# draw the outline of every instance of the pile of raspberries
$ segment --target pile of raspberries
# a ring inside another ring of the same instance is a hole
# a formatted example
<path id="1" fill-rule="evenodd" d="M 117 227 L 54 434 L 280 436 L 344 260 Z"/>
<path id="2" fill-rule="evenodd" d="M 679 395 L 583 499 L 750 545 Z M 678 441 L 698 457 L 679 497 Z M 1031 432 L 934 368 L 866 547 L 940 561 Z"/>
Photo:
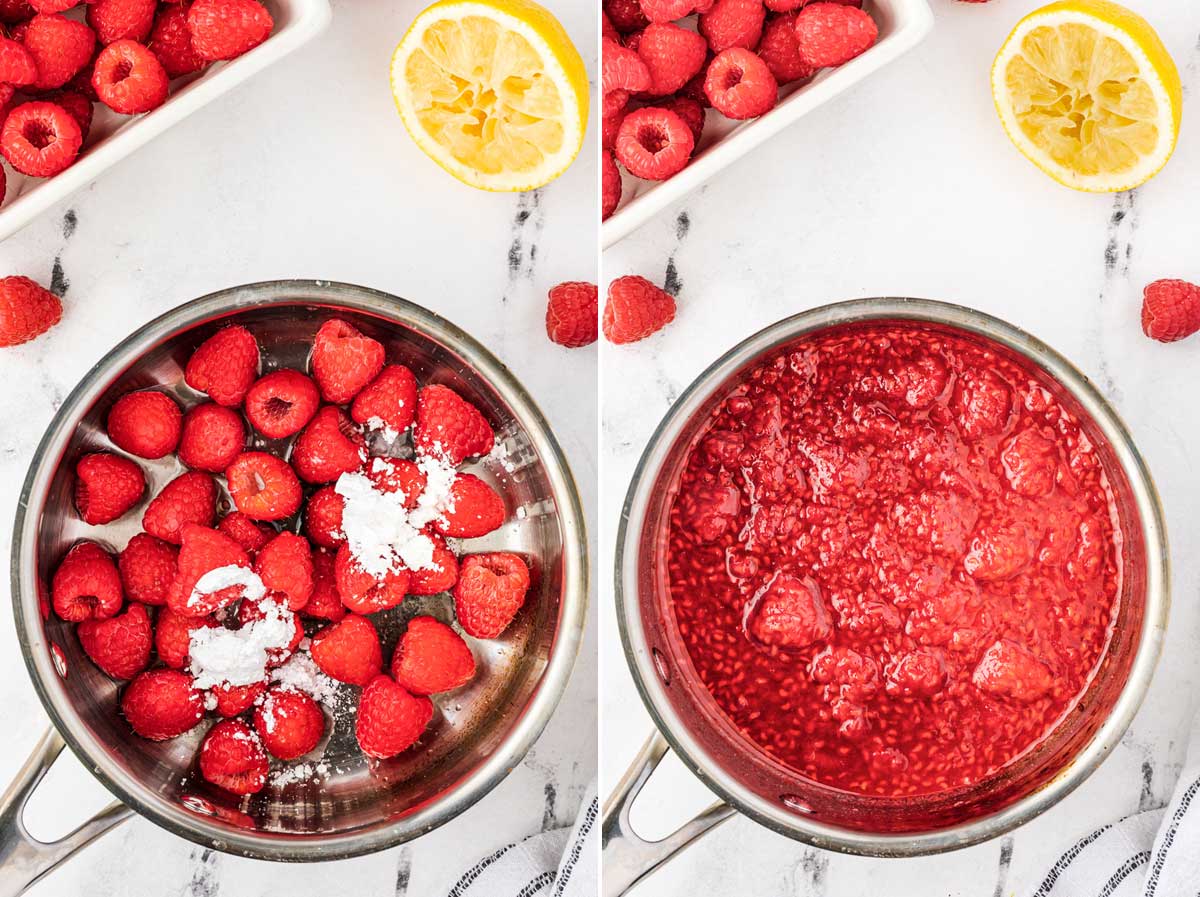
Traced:
<path id="1" fill-rule="evenodd" d="M 810 78 L 819 69 L 842 65 L 872 47 L 879 33 L 875 22 L 862 8 L 860 0 L 604 0 L 602 53 L 603 177 L 602 220 L 611 216 L 621 202 L 622 184 L 617 161 L 634 177 L 655 181 L 671 178 L 688 164 L 701 139 L 708 106 L 732 120 L 747 120 L 764 114 L 776 106 L 780 86 Z"/>
<path id="2" fill-rule="evenodd" d="M 274 27 L 272 16 L 257 0 L 169 0 L 87 0 L 81 15 L 71 12 L 81 0 L 0 0 L 0 105 L 0 153 L 20 173 L 35 177 L 52 177 L 73 164 L 88 137 L 96 101 L 118 113 L 130 115 L 149 112 L 166 102 L 171 79 L 199 72 L 215 61 L 232 59 L 263 43 Z M 7 191 L 6 177 L 0 168 L 0 202 Z"/>
<path id="3" fill-rule="evenodd" d="M 416 571 L 395 566 L 380 580 L 359 565 L 341 531 L 344 500 L 333 485 L 344 472 L 365 474 L 379 492 L 403 492 L 406 507 L 415 507 L 427 484 L 418 461 L 434 458 L 442 470 L 492 452 L 495 434 L 481 412 L 450 388 L 434 383 L 421 387 L 408 367 L 386 361 L 384 346 L 343 320 L 323 323 L 313 341 L 310 374 L 283 368 L 263 374 L 257 337 L 240 325 L 220 329 L 197 348 L 185 367 L 186 408 L 164 390 L 148 389 L 126 393 L 111 406 L 105 425 L 112 448 L 85 454 L 75 464 L 74 502 L 79 516 L 95 535 L 70 547 L 52 576 L 49 612 L 72 624 L 84 652 L 106 675 L 126 683 L 120 697 L 121 710 L 135 734 L 154 741 L 171 739 L 190 731 L 210 713 L 219 718 L 203 738 L 198 763 L 202 778 L 236 795 L 256 793 L 267 783 L 270 756 L 289 761 L 315 749 L 326 731 L 325 713 L 309 693 L 272 682 L 272 674 L 298 650 L 331 679 L 359 687 L 355 734 L 368 757 L 389 758 L 413 746 L 435 714 L 430 695 L 461 687 L 475 676 L 474 652 L 457 630 L 427 615 L 411 618 L 386 669 L 373 614 L 395 607 L 407 597 L 452 591 L 458 625 L 471 638 L 495 639 L 507 628 L 525 600 L 531 574 L 523 558 L 508 551 L 457 556 L 445 540 L 477 538 L 501 526 L 508 516 L 504 501 L 486 482 L 468 473 L 453 472 L 444 512 L 424 533 L 433 541 L 433 565 Z M 262 682 L 197 689 L 188 659 L 194 632 L 207 627 L 242 628 L 270 613 L 295 623 L 291 644 L 270 654 Z M 208 572 L 234 568 L 256 573 L 267 593 L 256 602 L 237 584 L 206 593 L 195 586 Z M 147 479 L 137 459 L 161 460 L 174 455 L 182 470 L 146 504 Z M 142 507 L 141 531 L 114 554 L 107 525 Z M 369 458 L 367 427 L 384 434 L 389 458 Z M 260 435 L 267 450 L 247 450 L 247 424 Z"/>

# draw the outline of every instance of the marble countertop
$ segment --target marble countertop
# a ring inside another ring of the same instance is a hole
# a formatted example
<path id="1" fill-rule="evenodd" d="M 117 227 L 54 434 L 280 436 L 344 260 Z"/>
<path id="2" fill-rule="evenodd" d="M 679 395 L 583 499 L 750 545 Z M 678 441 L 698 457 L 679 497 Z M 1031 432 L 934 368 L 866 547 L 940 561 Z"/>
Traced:
<path id="1" fill-rule="evenodd" d="M 1174 565 L 1173 605 L 1164 654 L 1148 697 L 1118 749 L 1082 787 L 1045 815 L 1007 837 L 949 855 L 903 861 L 852 858 L 809 849 L 739 817 L 727 823 L 658 872 L 634 893 L 671 897 L 702 893 L 748 895 L 1022 895 L 1036 887 L 1053 859 L 1078 836 L 1131 812 L 1165 804 L 1177 777 L 1200 676 L 1199 537 L 1194 522 L 1200 418 L 1193 411 L 1200 368 L 1200 341 L 1161 345 L 1143 338 L 1139 325 L 1141 287 L 1160 276 L 1200 280 L 1200 220 L 1196 213 L 1196 188 L 1200 181 L 1200 114 L 1187 112 L 1175 158 L 1157 178 L 1136 192 L 1114 196 L 1076 194 L 1052 183 L 1013 150 L 994 115 L 988 84 L 989 63 L 1013 24 L 1043 0 L 999 0 L 983 5 L 931 0 L 937 18 L 934 32 L 911 54 L 776 137 L 603 255 L 603 278 L 634 272 L 678 286 L 679 314 L 673 325 L 643 344 L 602 349 L 601 557 L 608 570 L 620 505 L 637 460 L 654 427 L 680 392 L 715 358 L 734 343 L 786 315 L 827 302 L 861 296 L 911 296 L 955 301 L 1009 320 L 1056 347 L 1090 376 L 1123 416 L 1154 474 L 1165 507 Z M 601 580 L 602 781 L 614 783 L 650 731 L 651 723 L 632 686 L 617 637 L 609 581 Z M 675 760 L 664 764 L 634 811 L 634 822 L 647 835 L 665 834 L 713 799 Z M 1175 0 L 1130 0 L 1157 28 L 1180 67 L 1188 103 L 1200 98 L 1200 6 Z"/>
<path id="2" fill-rule="evenodd" d="M 595 152 L 588 148 L 564 177 L 542 191 L 523 196 L 479 193 L 452 180 L 417 151 L 396 115 L 388 85 L 388 64 L 394 45 L 426 0 L 335 0 L 333 25 L 314 42 L 181 124 L 0 246 L 0 274 L 27 274 L 63 293 L 63 323 L 35 343 L 0 353 L 0 508 L 0 541 L 9 544 L 12 508 L 35 446 L 56 408 L 86 370 L 129 331 L 178 304 L 219 288 L 251 281 L 305 277 L 358 282 L 425 304 L 474 335 L 510 366 L 545 411 L 571 463 L 592 521 L 596 502 L 596 350 L 568 351 L 549 344 L 544 333 L 545 291 L 557 281 L 596 277 Z M 365 897 L 444 894 L 474 859 L 534 832 L 573 821 L 583 792 L 596 773 L 596 627 L 592 624 L 567 693 L 553 719 L 525 759 L 499 787 L 452 823 L 413 843 L 359 859 L 300 867 L 258 862 L 207 851 L 136 818 L 86 849 L 31 890 L 37 897 L 136 897 L 353 893 Z M 28 679 L 12 624 L 0 626 L 1 783 L 15 773 L 49 722 Z M 111 799 L 68 751 L 35 797 L 27 818 L 35 835 L 59 836 Z M 588 4 L 552 1 L 594 72 L 597 23 Z"/>

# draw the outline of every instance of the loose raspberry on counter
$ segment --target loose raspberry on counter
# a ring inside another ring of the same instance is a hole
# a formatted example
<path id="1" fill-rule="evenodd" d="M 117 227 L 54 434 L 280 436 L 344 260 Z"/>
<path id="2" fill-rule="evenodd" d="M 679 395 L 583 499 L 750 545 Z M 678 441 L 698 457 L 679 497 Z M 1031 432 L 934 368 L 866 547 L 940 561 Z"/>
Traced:
<path id="1" fill-rule="evenodd" d="M 351 418 L 359 424 L 393 431 L 397 434 L 405 432 L 415 419 L 418 389 L 416 379 L 411 370 L 403 365 L 393 364 L 384 367 L 380 372 L 355 398 L 351 407 Z"/>
<path id="2" fill-rule="evenodd" d="M 468 634 L 478 638 L 490 639 L 499 637 L 510 624 L 524 603 L 530 584 L 529 568 L 520 556 L 505 551 L 466 556 L 462 560 L 458 581 L 454 589 L 455 611 L 459 623 Z"/>
<path id="3" fill-rule="evenodd" d="M 182 414 L 176 402 L 164 393 L 153 390 L 141 390 L 123 395 L 114 404 L 107 415 L 106 432 L 113 443 L 126 452 L 147 459 L 159 459 L 175 451 L 178 445 L 182 428 Z"/>
<path id="4" fill-rule="evenodd" d="M 291 464 L 299 478 L 308 483 L 317 484 L 332 482 L 344 473 L 352 472 L 361 468 L 367 459 L 364 437 L 352 420 L 338 407 L 330 405 L 322 407 L 300 434 L 292 448 Z"/>
<path id="5" fill-rule="evenodd" d="M 736 47 L 752 50 L 758 43 L 762 33 L 766 12 L 761 0 L 717 0 L 711 10 L 699 17 L 699 31 L 707 39 L 709 47 L 715 54 Z"/>
<path id="6" fill-rule="evenodd" d="M 664 108 L 645 107 L 628 114 L 622 122 L 616 139 L 615 155 L 630 173 L 647 180 L 665 180 L 682 170 L 689 161 L 694 148 L 694 138 L 691 130 L 680 116 Z"/>
<path id="7" fill-rule="evenodd" d="M 610 283 L 602 322 L 604 335 L 613 344 L 624 344 L 638 341 L 651 335 L 675 319 L 676 303 L 672 296 L 642 277 L 630 275 L 618 278 Z"/>
<path id="8" fill-rule="evenodd" d="M 168 592 L 177 572 L 178 548 L 147 533 L 137 533 L 118 555 L 118 568 L 125 593 L 129 600 L 152 606 L 160 606 L 166 603 Z"/>
<path id="9" fill-rule="evenodd" d="M 215 521 L 217 493 L 216 486 L 211 476 L 200 471 L 191 471 L 183 474 L 168 483 L 148 505 L 142 520 L 143 530 L 167 542 L 178 545 L 182 539 L 182 530 L 188 523 L 210 528 Z"/>
<path id="10" fill-rule="evenodd" d="M 378 675 L 366 685 L 360 698 L 355 729 L 357 739 L 363 753 L 371 757 L 383 759 L 397 755 L 414 744 L 432 719 L 433 705 L 427 697 L 413 695 L 385 675 Z"/>
<path id="11" fill-rule="evenodd" d="M 253 520 L 276 521 L 289 517 L 299 510 L 303 497 L 301 485 L 291 466 L 276 456 L 265 452 L 247 452 L 238 456 L 225 473 L 230 495 L 238 511 Z"/>
<path id="12" fill-rule="evenodd" d="M 298 432 L 305 427 L 316 413 L 320 403 L 320 391 L 312 379 L 298 371 L 282 369 L 267 374 L 260 378 L 251 386 L 244 399 L 245 411 L 250 423 L 260 433 L 270 439 L 285 438 Z"/>
<path id="13" fill-rule="evenodd" d="M 254 712 L 254 725 L 263 745 L 270 754 L 282 760 L 294 759 L 312 751 L 320 741 L 325 731 L 325 718 L 321 709 L 311 697 L 296 691 L 284 690 L 276 688 L 269 691 Z"/>
<path id="14" fill-rule="evenodd" d="M 19 105 L 8 114 L 0 131 L 0 152 L 17 171 L 35 177 L 48 177 L 63 171 L 75 161 L 82 143 L 82 132 L 77 121 L 61 106 L 52 102 L 34 101 Z"/>
<path id="15" fill-rule="evenodd" d="M 85 24 L 57 14 L 39 14 L 29 20 L 28 25 L 20 39 L 37 64 L 39 75 L 33 86 L 40 90 L 56 89 L 65 85 L 92 60 L 96 44 L 95 33 Z"/>
<path id="16" fill-rule="evenodd" d="M 219 330 L 201 344 L 191 356 L 185 369 L 185 380 L 188 386 L 207 395 L 217 404 L 228 407 L 239 406 L 256 378 L 259 366 L 259 348 L 255 338 L 245 327 L 231 326 Z"/>
<path id="17" fill-rule="evenodd" d="M 673 24 L 665 23 L 649 25 L 642 33 L 637 46 L 637 52 L 649 71 L 651 82 L 648 91 L 652 96 L 665 96 L 678 91 L 703 68 L 707 56 L 708 48 L 702 36 Z"/>
<path id="18" fill-rule="evenodd" d="M 135 462 L 114 454 L 103 452 L 86 455 L 77 463 L 74 496 L 75 506 L 84 522 L 90 525 L 101 525 L 118 519 L 139 502 L 145 491 L 145 479 L 141 469 Z"/>
<path id="19" fill-rule="evenodd" d="M 261 44 L 271 33 L 274 23 L 268 10 L 255 0 L 196 0 L 188 10 L 187 19 L 194 49 L 201 58 L 210 61 L 234 59 Z"/>
<path id="20" fill-rule="evenodd" d="M 98 41 L 106 46 L 122 40 L 129 40 L 144 44 L 151 31 L 157 6 L 156 0 L 92 0 L 87 3 L 86 21 L 96 34 Z"/>
<path id="21" fill-rule="evenodd" d="M 613 213 L 619 205 L 622 193 L 622 183 L 620 173 L 611 150 L 605 147 L 602 152 L 601 162 L 602 168 L 602 220 L 607 220 Z M 612 139 L 615 143 L 615 132 Z"/>
<path id="22" fill-rule="evenodd" d="M 190 469 L 212 473 L 223 473 L 243 451 L 246 439 L 245 429 L 241 416 L 232 409 L 210 401 L 192 407 L 183 417 L 178 454 L 179 460 Z"/>
<path id="23" fill-rule="evenodd" d="M 95 61 L 92 79 L 92 84 L 100 101 L 115 111 L 124 114 L 135 114 L 148 112 L 162 105 L 167 99 L 169 88 L 169 78 L 157 56 L 146 47 L 132 40 L 120 40 L 105 47 Z"/>
<path id="24" fill-rule="evenodd" d="M 713 107 L 730 119 L 742 120 L 756 117 L 766 113 L 775 106 L 778 94 L 778 84 L 769 67 L 760 57 L 748 50 L 740 48 L 731 48 L 719 53 L 710 64 L 706 75 L 705 91 Z"/>
<path id="25" fill-rule="evenodd" d="M 814 69 L 841 65 L 856 57 L 873 45 L 878 37 L 878 28 L 871 16 L 856 7 L 829 2 L 820 2 L 807 5 L 797 15 L 795 25 L 798 48 L 802 59 Z"/>
<path id="26" fill-rule="evenodd" d="M 115 679 L 130 679 L 145 668 L 149 663 L 152 645 L 152 632 L 149 618 L 144 605 L 135 603 L 129 606 L 124 613 L 102 620 L 86 620 L 79 623 L 76 630 L 81 646 L 90 659 L 107 674 Z"/>
<path id="27" fill-rule="evenodd" d="M 1179 279 L 1160 279 L 1145 286 L 1141 316 L 1142 329 L 1146 336 L 1161 342 L 1173 342 L 1187 337 L 1200 330 L 1200 286 Z"/>
<path id="28" fill-rule="evenodd" d="M 34 339 L 47 331 L 58 323 L 62 314 L 62 305 L 59 298 L 29 278 L 21 276 L 0 277 L 0 347 L 16 346 Z"/>
<path id="29" fill-rule="evenodd" d="M 546 332 L 551 341 L 564 347 L 575 348 L 586 346 L 595 342 L 598 334 L 598 288 L 593 284 L 582 282 L 565 282 L 555 286 L 549 291 L 546 315 Z M 611 156 L 606 153 L 605 157 L 611 165 Z"/>
<path id="30" fill-rule="evenodd" d="M 397 644 L 391 663 L 391 674 L 399 685 L 416 695 L 430 695 L 458 688 L 469 682 L 475 676 L 476 664 L 470 648 L 459 634 L 450 627 L 429 616 L 419 616 L 411 619 L 405 632 Z"/>
<path id="31" fill-rule="evenodd" d="M 418 454 L 443 460 L 456 467 L 469 457 L 486 455 L 493 450 L 495 434 L 481 412 L 452 389 L 434 383 L 419 390 L 416 422 L 414 432 L 414 445 Z"/>
<path id="32" fill-rule="evenodd" d="M 70 622 L 79 622 L 90 619 L 105 619 L 114 616 L 122 607 L 123 597 L 120 576 L 111 556 L 95 542 L 83 541 L 72 546 L 51 578 L 51 600 L 54 611 L 61 619 Z"/>
<path id="33" fill-rule="evenodd" d="M 190 730 L 203 719 L 204 705 L 202 693 L 194 687 L 192 677 L 185 673 L 170 669 L 153 669 L 138 674 L 126 687 L 122 695 L 121 710 L 136 734 L 153 741 L 160 741 L 174 738 Z"/>
<path id="34" fill-rule="evenodd" d="M 338 681 L 353 685 L 364 686 L 376 676 L 382 667 L 382 654 L 378 635 L 373 624 L 363 616 L 348 614 L 341 620 L 317 632 L 312 639 L 311 654 L 314 662 L 325 674 Z"/>
<path id="35" fill-rule="evenodd" d="M 199 751 L 199 766 L 201 774 L 207 781 L 234 794 L 245 795 L 257 793 L 265 786 L 269 768 L 269 760 L 256 733 L 250 726 L 238 719 L 224 719 L 212 727 L 206 735 Z"/>
<path id="36" fill-rule="evenodd" d="M 312 371 L 324 401 L 337 405 L 349 403 L 362 389 L 376 377 L 383 367 L 385 352 L 381 343 L 363 334 L 347 322 L 332 318 L 321 326 L 315 337 L 312 356 Z"/>

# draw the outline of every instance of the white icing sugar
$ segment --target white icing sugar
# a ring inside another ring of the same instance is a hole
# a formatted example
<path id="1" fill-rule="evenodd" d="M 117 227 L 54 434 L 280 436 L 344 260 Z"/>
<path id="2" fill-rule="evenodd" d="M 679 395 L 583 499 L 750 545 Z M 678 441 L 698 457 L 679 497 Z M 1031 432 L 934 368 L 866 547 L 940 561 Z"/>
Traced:
<path id="1" fill-rule="evenodd" d="M 278 769 L 271 774 L 270 783 L 275 786 L 281 786 L 326 777 L 330 771 L 328 763 L 323 760 L 316 762 L 303 762 Z"/>
<path id="2" fill-rule="evenodd" d="M 516 466 L 514 462 L 510 460 L 507 446 L 503 442 L 496 440 L 490 453 L 483 459 L 493 461 L 508 473 L 512 473 L 516 471 Z"/>
<path id="3" fill-rule="evenodd" d="M 382 418 L 376 417 L 371 417 L 365 422 L 368 429 L 377 433 L 388 443 L 393 443 L 399 438 L 400 432 L 388 425 Z M 402 400 L 399 405 L 403 406 Z"/>
<path id="4" fill-rule="evenodd" d="M 308 652 L 308 645 L 302 642 L 299 650 L 284 663 L 272 671 L 272 683 L 281 689 L 301 692 L 307 694 L 320 704 L 330 704 L 337 695 L 337 683 L 319 669 Z"/>
<path id="5" fill-rule="evenodd" d="M 206 596 L 233 586 L 243 586 L 243 598 L 255 602 L 259 601 L 266 595 L 266 590 L 260 578 L 250 568 L 234 565 L 228 565 L 208 571 L 197 580 L 186 602 L 187 606 L 194 607 Z"/>
<path id="6" fill-rule="evenodd" d="M 189 647 L 189 668 L 195 680 L 195 688 L 206 689 L 219 685 L 250 685 L 265 680 L 270 652 L 288 648 L 295 633 L 295 615 L 284 605 L 275 601 L 263 600 L 261 595 L 257 600 L 258 606 L 264 615 L 262 619 L 252 621 L 235 630 L 221 627 L 198 628 L 192 632 Z"/>
<path id="7" fill-rule="evenodd" d="M 379 579 L 401 566 L 411 570 L 433 569 L 434 542 L 421 530 L 453 509 L 451 487 L 457 472 L 452 465 L 430 458 L 422 458 L 416 463 L 427 481 L 412 510 L 406 507 L 406 496 L 400 491 L 384 492 L 376 488 L 369 476 L 358 472 L 341 474 L 334 490 L 343 497 L 342 532 L 352 555 L 364 571 Z M 372 466 L 375 473 L 388 468 L 388 462 L 376 458 Z"/>

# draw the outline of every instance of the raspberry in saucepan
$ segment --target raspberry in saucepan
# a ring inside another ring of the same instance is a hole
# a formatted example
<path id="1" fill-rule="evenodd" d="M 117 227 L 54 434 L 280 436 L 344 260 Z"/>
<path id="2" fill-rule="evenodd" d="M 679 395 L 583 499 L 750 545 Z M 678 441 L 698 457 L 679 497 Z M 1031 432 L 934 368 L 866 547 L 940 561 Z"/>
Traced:
<path id="1" fill-rule="evenodd" d="M 376 377 L 384 365 L 385 353 L 381 343 L 363 334 L 352 325 L 339 319 L 331 319 L 322 325 L 315 336 L 312 354 L 312 372 L 324 400 L 332 404 L 347 404 L 369 383 Z"/>
<path id="2" fill-rule="evenodd" d="M 178 548 L 145 532 L 135 535 L 118 555 L 118 567 L 122 584 L 126 595 L 130 600 L 153 606 L 160 606 L 166 603 L 168 592 L 177 572 Z"/>
<path id="3" fill-rule="evenodd" d="M 379 673 L 382 666 L 382 652 L 377 632 L 371 622 L 365 617 L 351 613 L 342 619 L 319 631 L 312 637 L 311 656 L 316 664 L 325 674 L 338 681 L 353 685 L 364 686 Z"/>
<path id="4" fill-rule="evenodd" d="M 285 532 L 278 535 L 259 550 L 254 560 L 254 569 L 268 590 L 284 595 L 289 609 L 296 611 L 306 605 L 312 593 L 314 573 L 311 548 L 307 540 L 293 533 Z"/>
<path id="5" fill-rule="evenodd" d="M 74 496 L 75 506 L 84 522 L 90 525 L 101 525 L 118 519 L 140 501 L 145 491 L 145 479 L 140 467 L 129 459 L 111 453 L 103 452 L 86 455 L 77 463 Z"/>
<path id="6" fill-rule="evenodd" d="M 413 694 L 430 695 L 458 688 L 470 681 L 475 675 L 476 664 L 470 648 L 459 634 L 450 627 L 429 616 L 419 616 L 411 619 L 394 652 L 391 664 L 392 675 L 396 682 Z"/>
<path id="7" fill-rule="evenodd" d="M 345 473 L 359 470 L 367 460 L 364 436 L 347 415 L 337 406 L 325 406 L 319 410 L 294 443 L 290 463 L 301 480 L 315 484 L 332 482 Z"/>
<path id="8" fill-rule="evenodd" d="M 494 435 L 490 425 L 479 410 L 448 387 L 434 383 L 420 390 L 414 434 L 414 445 L 418 454 L 445 460 L 449 464 L 457 466 L 469 457 L 487 455 L 494 447 Z"/>
<path id="9" fill-rule="evenodd" d="M 254 725 L 264 746 L 269 753 L 282 760 L 295 759 L 313 750 L 319 742 L 325 731 L 325 718 L 321 709 L 311 697 L 299 692 L 275 688 L 269 691 L 254 712 Z"/>
<path id="10" fill-rule="evenodd" d="M 69 622 L 79 622 L 89 619 L 104 619 L 114 616 L 122 607 L 123 597 L 120 576 L 111 556 L 95 542 L 83 541 L 76 544 L 69 550 L 52 577 L 51 584 L 51 600 L 54 611 L 62 619 Z"/>
<path id="11" fill-rule="evenodd" d="M 269 768 L 269 760 L 257 735 L 252 728 L 239 719 L 224 719 L 214 725 L 206 735 L 199 751 L 199 769 L 205 780 L 233 794 L 244 795 L 257 793 L 265 786 Z"/>
<path id="12" fill-rule="evenodd" d="M 267 374 L 255 381 L 245 396 L 245 409 L 247 417 L 257 431 L 268 438 L 284 438 L 299 432 L 314 416 L 320 404 L 320 392 L 312 379 L 297 371 L 282 369 Z"/>
<path id="13" fill-rule="evenodd" d="M 478 638 L 491 639 L 502 635 L 523 605 L 530 585 L 529 568 L 521 557 L 508 551 L 466 556 L 462 559 L 458 581 L 454 589 L 456 619 L 467 633 Z"/>
<path id="14" fill-rule="evenodd" d="M 481 479 L 471 474 L 457 474 L 452 482 L 446 509 L 441 517 L 434 521 L 433 528 L 442 535 L 454 538 L 477 538 L 493 531 L 502 525 L 506 517 L 504 501 L 497 492 Z"/>
<path id="15" fill-rule="evenodd" d="M 385 675 L 378 675 L 368 683 L 361 694 L 357 714 L 355 730 L 359 745 L 364 754 L 381 759 L 394 756 L 411 747 L 418 739 L 432 718 L 433 706 L 427 697 L 413 695 Z"/>
<path id="16" fill-rule="evenodd" d="M 191 356 L 185 369 L 185 381 L 192 389 L 205 393 L 217 404 L 228 407 L 235 407 L 241 404 L 247 392 L 256 378 L 259 365 L 259 348 L 253 335 L 243 326 L 230 326 L 219 330 L 201 344 Z"/>
<path id="17" fill-rule="evenodd" d="M 197 471 L 189 471 L 170 481 L 148 505 L 142 520 L 144 530 L 160 539 L 177 545 L 181 543 L 183 527 L 189 523 L 207 527 L 215 523 L 217 491 L 212 477 L 205 473 Z"/>
<path id="18" fill-rule="evenodd" d="M 283 520 L 298 511 L 303 497 L 300 483 L 290 464 L 267 452 L 247 452 L 240 455 L 227 469 L 226 478 L 231 498 L 239 511 L 254 520 L 269 521 Z"/>
<path id="19" fill-rule="evenodd" d="M 362 389 L 354 399 L 350 412 L 353 420 L 361 425 L 379 426 L 402 434 L 415 420 L 418 389 L 415 377 L 410 369 L 402 365 L 386 365 L 375 378 Z"/>
<path id="20" fill-rule="evenodd" d="M 98 667 L 114 679 L 130 679 L 145 668 L 149 662 L 152 644 L 151 625 L 145 607 L 136 603 L 129 606 L 126 611 L 108 619 L 81 621 L 76 630 L 82 649 Z"/>
<path id="21" fill-rule="evenodd" d="M 153 390 L 141 390 L 123 395 L 114 404 L 107 415 L 106 430 L 109 437 L 120 449 L 145 459 L 159 459 L 175 451 L 179 442 L 182 426 L 182 414 L 176 402 L 164 393 Z"/>
<path id="22" fill-rule="evenodd" d="M 151 669 L 138 674 L 125 688 L 121 702 L 122 712 L 135 732 L 142 737 L 155 741 L 171 739 L 189 731 L 203 718 L 204 706 L 202 693 L 195 688 L 192 677 L 180 671 L 169 669 Z"/>
<path id="23" fill-rule="evenodd" d="M 193 407 L 184 415 L 178 451 L 179 460 L 188 467 L 194 470 L 212 473 L 223 473 L 243 451 L 246 437 L 244 424 L 240 415 L 232 409 L 212 402 L 205 402 Z"/>

